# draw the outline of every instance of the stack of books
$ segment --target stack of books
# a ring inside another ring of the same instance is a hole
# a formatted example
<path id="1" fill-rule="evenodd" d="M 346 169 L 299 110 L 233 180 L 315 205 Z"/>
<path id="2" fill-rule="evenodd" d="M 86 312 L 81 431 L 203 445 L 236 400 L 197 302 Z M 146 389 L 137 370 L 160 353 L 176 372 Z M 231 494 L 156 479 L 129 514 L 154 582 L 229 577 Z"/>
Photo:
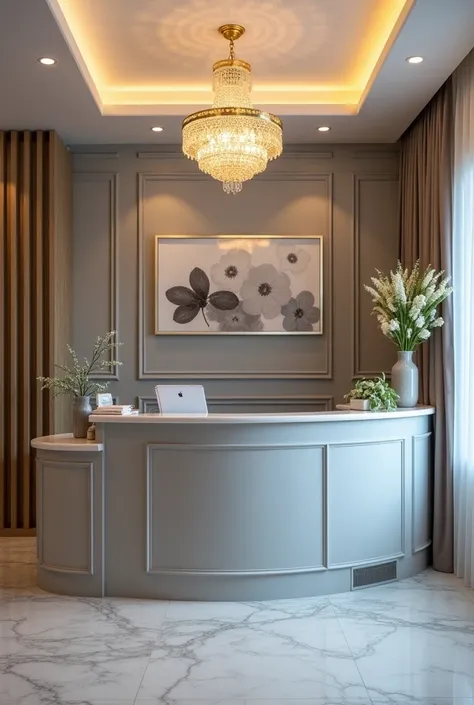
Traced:
<path id="1" fill-rule="evenodd" d="M 92 415 L 124 415 L 137 414 L 139 410 L 134 410 L 132 405 L 104 405 L 97 408 L 93 410 Z"/>

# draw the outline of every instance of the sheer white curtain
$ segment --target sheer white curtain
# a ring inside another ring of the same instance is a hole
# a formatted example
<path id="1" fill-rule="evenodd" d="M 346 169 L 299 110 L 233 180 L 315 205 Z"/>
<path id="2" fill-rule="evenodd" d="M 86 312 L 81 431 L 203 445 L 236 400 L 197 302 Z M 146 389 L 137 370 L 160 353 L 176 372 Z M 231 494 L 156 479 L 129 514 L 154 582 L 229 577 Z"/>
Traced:
<path id="1" fill-rule="evenodd" d="M 454 155 L 453 212 L 453 281 L 455 288 L 453 295 L 455 398 L 453 462 L 454 474 L 455 571 L 458 576 L 464 579 L 465 584 L 474 587 L 474 244 L 474 53 L 470 54 L 453 76 L 454 99 Z"/>

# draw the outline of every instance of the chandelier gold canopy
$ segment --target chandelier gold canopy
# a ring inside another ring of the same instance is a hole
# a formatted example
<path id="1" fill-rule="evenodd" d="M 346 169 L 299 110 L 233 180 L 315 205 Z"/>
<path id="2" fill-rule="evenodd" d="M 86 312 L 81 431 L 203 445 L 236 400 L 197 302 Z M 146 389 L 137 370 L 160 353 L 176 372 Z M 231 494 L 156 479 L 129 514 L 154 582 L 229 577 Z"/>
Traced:
<path id="1" fill-rule="evenodd" d="M 235 57 L 234 42 L 241 37 L 245 30 L 243 26 L 236 24 L 225 24 L 218 29 L 221 35 L 230 42 L 229 57 L 213 64 L 213 84 L 214 100 L 212 108 L 195 112 L 184 119 L 182 128 L 183 144 L 183 152 L 189 158 L 197 161 L 200 170 L 223 183 L 224 192 L 235 194 L 241 191 L 243 182 L 252 179 L 255 175 L 264 171 L 269 161 L 282 155 L 282 127 L 281 120 L 273 114 L 255 109 L 251 101 L 251 67 L 249 63 Z"/>

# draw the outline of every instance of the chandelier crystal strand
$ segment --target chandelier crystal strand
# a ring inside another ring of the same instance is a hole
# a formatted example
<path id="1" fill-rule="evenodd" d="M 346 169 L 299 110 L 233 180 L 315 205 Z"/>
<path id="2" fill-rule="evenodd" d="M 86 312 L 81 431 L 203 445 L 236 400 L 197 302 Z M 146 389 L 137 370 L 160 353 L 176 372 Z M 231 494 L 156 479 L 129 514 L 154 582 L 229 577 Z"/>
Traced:
<path id="1" fill-rule="evenodd" d="M 222 182 L 224 191 L 229 194 L 235 194 L 241 191 L 243 182 L 249 180 L 266 169 L 268 161 L 277 158 L 282 153 L 282 132 L 281 121 L 276 116 L 254 109 L 251 99 L 251 66 L 246 62 L 235 58 L 233 42 L 245 30 L 237 25 L 227 25 L 220 28 L 221 34 L 230 39 L 230 47 L 229 58 L 215 63 L 213 67 L 213 83 L 214 99 L 213 108 L 189 115 L 183 122 L 183 151 L 186 156 L 197 161 L 201 171 Z"/>

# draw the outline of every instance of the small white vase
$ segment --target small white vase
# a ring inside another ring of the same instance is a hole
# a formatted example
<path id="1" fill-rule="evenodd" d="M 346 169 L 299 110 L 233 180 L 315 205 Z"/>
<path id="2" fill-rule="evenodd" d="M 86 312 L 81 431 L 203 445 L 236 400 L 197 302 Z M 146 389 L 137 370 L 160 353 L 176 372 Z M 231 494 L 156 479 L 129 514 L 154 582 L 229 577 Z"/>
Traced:
<path id="1" fill-rule="evenodd" d="M 397 407 L 409 408 L 416 407 L 418 400 L 418 369 L 412 359 L 413 355 L 413 351 L 398 351 L 398 360 L 392 368 L 391 381 L 391 386 L 399 396 L 397 403 Z"/>
<path id="2" fill-rule="evenodd" d="M 352 398 L 354 399 L 350 399 L 350 409 L 354 410 L 365 411 L 370 411 L 370 400 L 366 399 L 360 399 Z"/>

